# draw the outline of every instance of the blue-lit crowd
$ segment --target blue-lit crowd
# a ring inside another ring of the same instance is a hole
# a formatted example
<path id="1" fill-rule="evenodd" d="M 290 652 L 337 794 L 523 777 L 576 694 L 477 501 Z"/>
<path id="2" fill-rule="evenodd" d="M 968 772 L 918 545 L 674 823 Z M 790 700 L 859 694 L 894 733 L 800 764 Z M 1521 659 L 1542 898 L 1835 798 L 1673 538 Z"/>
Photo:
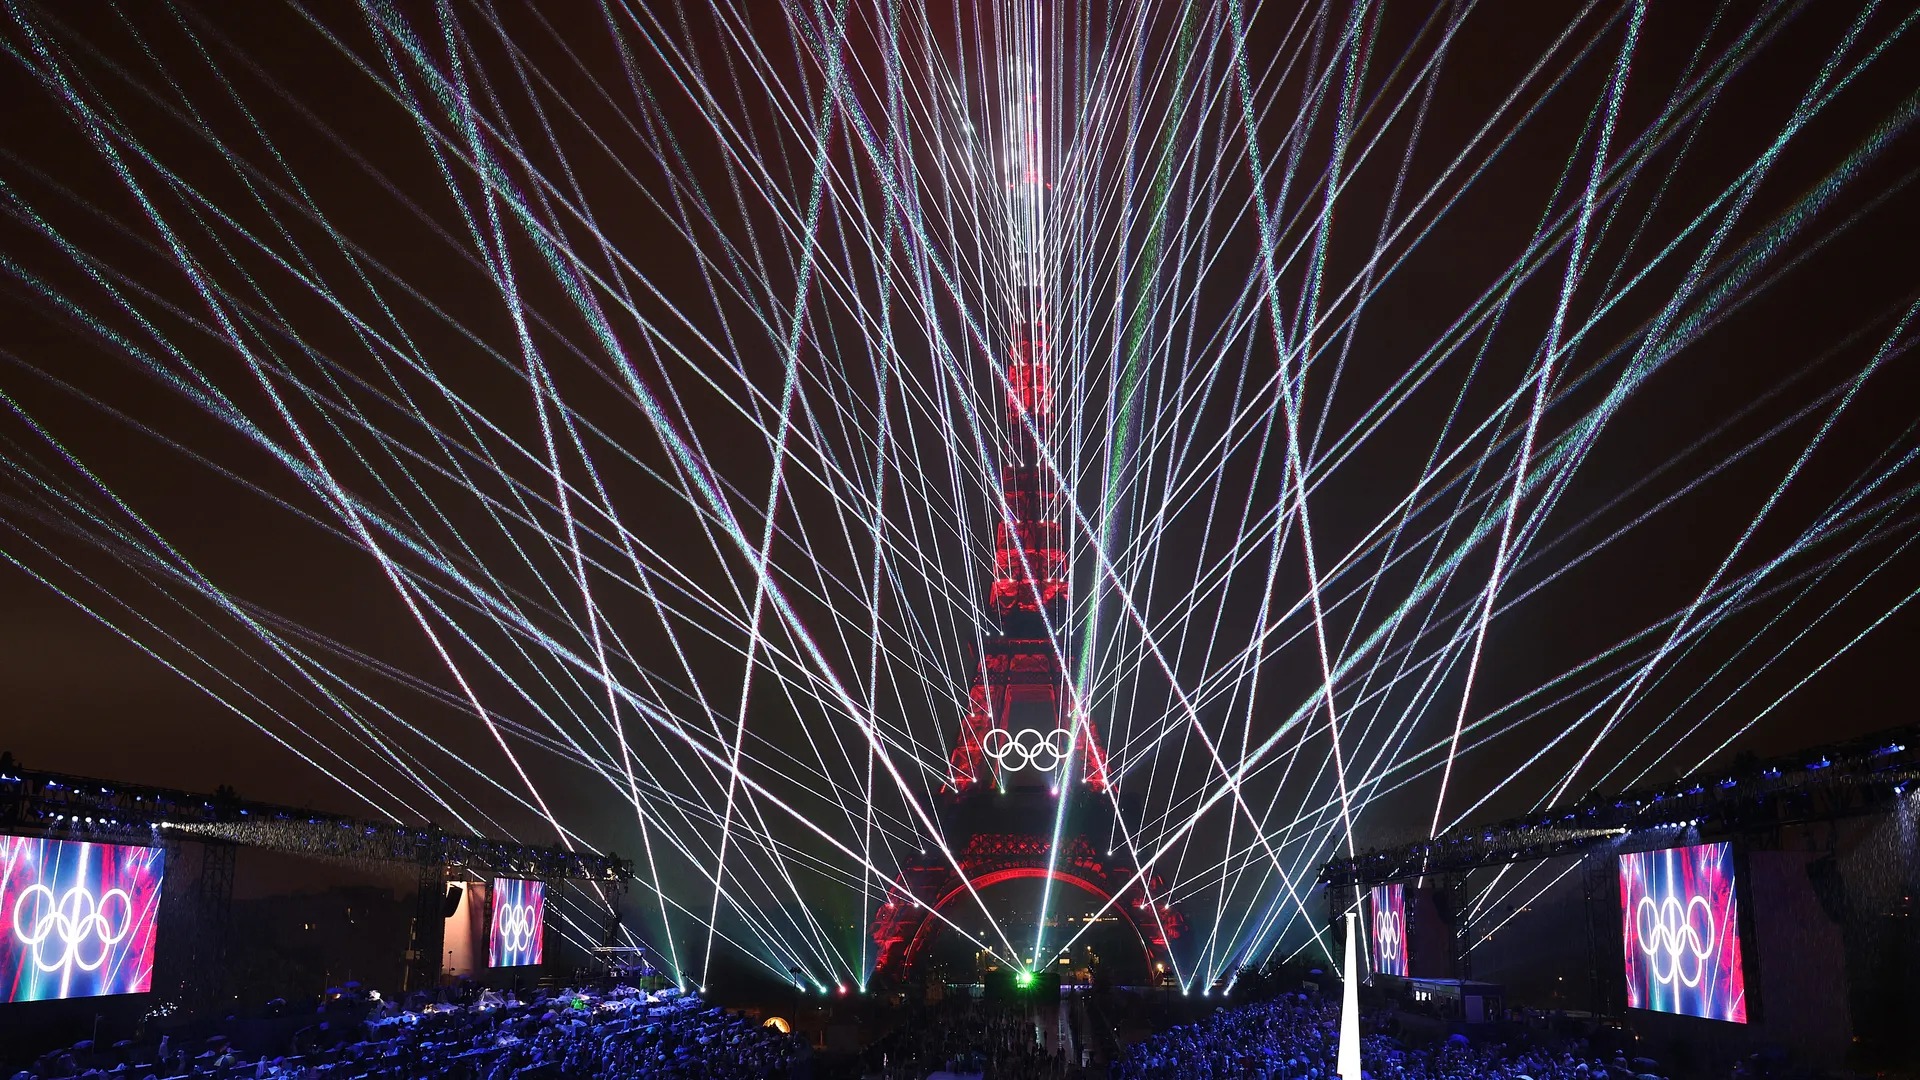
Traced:
<path id="1" fill-rule="evenodd" d="M 151 1047 L 120 1046 L 97 1051 L 88 1044 L 47 1055 L 12 1080 L 217 1078 L 223 1080 L 405 1080 L 440 1078 L 447 1080 L 655 1080 L 753 1080 L 811 1076 L 810 1048 L 801 1040 L 671 990 L 653 994 L 623 987 L 604 992 L 573 991 L 526 1000 L 489 992 L 476 1001 L 402 1010 L 384 1002 L 360 1022 L 338 1024 L 322 1019 L 298 1031 L 285 1054 L 245 1055 L 217 1038 L 211 1044 L 177 1048 L 166 1041 Z"/>
<path id="2" fill-rule="evenodd" d="M 1302 994 L 1287 994 L 1276 1000 L 1219 1010 L 1197 1023 L 1176 1026 L 1132 1046 L 1108 1068 L 1113 1080 L 1206 1080 L 1256 1077 L 1265 1080 L 1332 1080 L 1336 1075 L 1338 1003 Z M 1652 1062 L 1594 1055 L 1578 1042 L 1553 1045 L 1474 1041 L 1458 1035 L 1427 1045 L 1406 1045 L 1389 1036 L 1375 1033 L 1362 1036 L 1361 1067 L 1368 1080 L 1662 1080 L 1658 1075 L 1639 1071 Z"/>
<path id="3" fill-rule="evenodd" d="M 935 1007 L 910 1009 L 893 1030 L 867 1047 L 861 1059 L 861 1075 L 868 1080 L 921 1080 L 928 1077 L 991 1077 L 997 1080 L 1034 1080 L 1061 1076 L 1066 1069 L 1066 1054 L 1058 1049 L 1049 1054 L 1032 1009 L 1004 1001 L 961 998 L 948 1000 Z"/>
<path id="4" fill-rule="evenodd" d="M 811 1080 L 815 1064 L 809 1043 L 671 989 L 653 992 L 621 987 L 517 995 L 488 990 L 466 1001 L 401 1008 L 387 1001 L 363 1000 L 351 1009 L 325 1009 L 300 1022 L 281 1052 L 247 1055 L 222 1037 L 188 1045 L 123 1043 L 97 1050 L 87 1043 L 45 1055 L 10 1080 L 589 1080 Z M 1174 1026 L 1120 1051 L 1104 1070 L 1112 1080 L 1334 1080 L 1339 1007 L 1321 996 L 1289 993 L 1270 1001 L 1219 1009 L 1197 1022 Z M 994 1002 L 953 1002 L 914 1015 L 860 1055 L 859 1074 L 889 1080 L 913 1080 L 930 1075 L 1033 1078 L 1100 1075 L 1098 1062 L 1083 1071 L 1074 1055 L 1045 1053 L 1027 1010 Z M 1594 1054 L 1579 1040 L 1546 1042 L 1470 1040 L 1458 1035 L 1425 1045 L 1406 1044 L 1378 1030 L 1384 1017 L 1375 1015 L 1361 1044 L 1366 1080 L 1662 1080 L 1647 1059 Z"/>

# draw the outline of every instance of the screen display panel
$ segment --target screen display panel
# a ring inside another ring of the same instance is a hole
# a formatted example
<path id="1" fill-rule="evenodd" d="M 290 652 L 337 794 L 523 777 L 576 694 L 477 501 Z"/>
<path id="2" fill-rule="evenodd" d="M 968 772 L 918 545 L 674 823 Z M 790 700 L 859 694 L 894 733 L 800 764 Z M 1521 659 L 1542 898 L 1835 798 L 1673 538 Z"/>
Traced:
<path id="1" fill-rule="evenodd" d="M 1740 1023 L 1748 1021 L 1732 844 L 1725 842 L 1620 855 L 1618 868 L 1623 924 L 1625 978 L 1628 1007 Z"/>
<path id="2" fill-rule="evenodd" d="M 488 954 L 488 967 L 508 967 L 538 965 L 543 962 L 544 928 L 544 882 L 496 877 L 492 884 L 492 899 Z"/>
<path id="3" fill-rule="evenodd" d="M 0 1004 L 148 992 L 151 988 L 164 853 L 158 848 L 0 835 Z"/>
<path id="4" fill-rule="evenodd" d="M 1403 977 L 1409 975 L 1406 941 L 1406 917 L 1404 885 L 1397 883 L 1374 886 L 1370 891 L 1370 956 L 1375 973 Z"/>

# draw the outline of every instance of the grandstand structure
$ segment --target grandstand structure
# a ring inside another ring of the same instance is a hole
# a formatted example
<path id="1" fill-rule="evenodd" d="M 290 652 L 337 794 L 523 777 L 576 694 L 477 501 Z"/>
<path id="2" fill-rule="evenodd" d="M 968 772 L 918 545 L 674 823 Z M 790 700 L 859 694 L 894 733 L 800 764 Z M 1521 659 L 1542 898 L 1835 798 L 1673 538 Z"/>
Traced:
<path id="1" fill-rule="evenodd" d="M 1320 871 L 1319 882 L 1334 888 L 1363 887 L 1580 853 L 1599 848 L 1617 848 L 1622 837 L 1668 831 L 1685 824 L 1704 833 L 1755 833 L 1806 823 L 1883 812 L 1920 776 L 1920 725 L 1907 725 L 1774 758 L 1741 760 L 1728 768 L 1610 795 L 1594 794 L 1568 806 L 1490 824 L 1467 826 L 1442 835 L 1327 862 Z"/>
<path id="2" fill-rule="evenodd" d="M 1424 932 L 1445 934 L 1446 975 L 1463 980 L 1473 977 L 1473 949 L 1487 934 L 1493 913 L 1477 911 L 1469 876 L 1475 871 L 1558 858 L 1578 858 L 1586 934 L 1587 972 L 1597 1013 L 1618 1016 L 1624 1008 L 1616 978 L 1621 919 L 1616 863 L 1621 855 L 1733 840 L 1745 860 L 1747 851 L 1786 848 L 1785 833 L 1801 827 L 1891 813 L 1920 776 L 1920 725 L 1915 723 L 1765 759 L 1746 754 L 1727 767 L 1609 794 L 1593 793 L 1570 805 L 1497 822 L 1462 827 L 1444 834 L 1327 862 L 1317 878 L 1326 891 L 1329 930 L 1337 941 L 1344 930 L 1339 913 L 1356 910 L 1370 888 L 1394 885 L 1416 888 L 1433 919 L 1424 921 Z"/>
<path id="3" fill-rule="evenodd" d="M 165 846 L 174 857 L 188 844 L 198 848 L 198 876 L 190 881 L 169 880 L 169 918 L 179 932 L 170 934 L 171 968 L 192 975 L 185 981 L 194 998 L 216 995 L 224 962 L 237 852 L 250 848 L 316 858 L 411 866 L 419 876 L 418 905 L 407 959 L 410 986 L 432 986 L 439 982 L 449 882 L 505 878 L 581 883 L 606 900 L 609 929 L 617 923 L 617 901 L 633 879 L 633 863 L 614 855 L 450 832 L 426 822 L 410 826 L 245 799 L 230 788 L 204 793 L 15 767 L 10 760 L 0 767 L 0 833 L 103 843 Z"/>

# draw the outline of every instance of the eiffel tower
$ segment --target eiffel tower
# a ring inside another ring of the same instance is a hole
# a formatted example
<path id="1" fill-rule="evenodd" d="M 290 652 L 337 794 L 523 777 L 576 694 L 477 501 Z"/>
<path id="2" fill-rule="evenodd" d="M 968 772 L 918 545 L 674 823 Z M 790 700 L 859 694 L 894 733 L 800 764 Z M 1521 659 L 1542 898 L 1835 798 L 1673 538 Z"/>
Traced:
<path id="1" fill-rule="evenodd" d="M 977 938 L 998 964 L 1024 974 L 1050 962 L 1025 936 L 1036 928 L 994 890 L 1007 882 L 1042 880 L 1049 896 L 1076 894 L 1132 930 L 1148 981 L 1170 977 L 1169 941 L 1180 936 L 1186 921 L 1164 901 L 1165 885 L 1156 874 L 1144 874 L 1113 849 L 1115 803 L 1099 738 L 1073 694 L 1067 668 L 1070 571 L 1063 522 L 1067 499 L 1043 454 L 1053 426 L 1042 246 L 1047 190 L 1041 166 L 1037 95 L 1026 95 L 1025 123 L 1015 122 L 1008 205 L 1014 311 L 1005 371 L 1005 440 L 999 471 L 1000 507 L 995 532 L 995 573 L 986 598 L 996 632 L 984 637 L 974 659 L 967 709 L 950 755 L 939 814 L 953 860 L 938 851 L 905 864 L 873 919 L 872 935 L 879 948 L 875 977 L 884 982 L 907 982 L 952 918 L 985 912 L 1008 940 L 992 934 Z M 1072 929 L 1048 928 L 1043 933 L 1057 947 L 1072 937 Z M 1129 971 L 1131 958 L 1115 958 L 1117 970 Z"/>

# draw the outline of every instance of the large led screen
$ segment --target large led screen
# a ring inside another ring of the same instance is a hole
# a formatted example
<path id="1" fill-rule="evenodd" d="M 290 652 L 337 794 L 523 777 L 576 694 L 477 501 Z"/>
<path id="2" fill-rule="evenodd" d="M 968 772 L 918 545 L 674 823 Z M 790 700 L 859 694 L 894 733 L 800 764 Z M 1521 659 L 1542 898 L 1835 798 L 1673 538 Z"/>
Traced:
<path id="1" fill-rule="evenodd" d="M 1623 855 L 1618 859 L 1622 909 L 1627 1003 L 1632 1008 L 1742 1023 L 1748 1018 L 1738 919 L 1739 915 L 1731 845 L 1725 842 Z"/>
<path id="2" fill-rule="evenodd" d="M 21 1002 L 147 992 L 151 989 L 157 920 L 163 871 L 163 851 L 158 848 L 0 836 L 0 1003 Z"/>
<path id="3" fill-rule="evenodd" d="M 544 937 L 544 882 L 496 877 L 492 884 L 492 904 L 488 951 L 488 967 L 507 967 L 542 964 Z"/>
<path id="4" fill-rule="evenodd" d="M 1409 975 L 1406 941 L 1406 919 L 1404 886 L 1398 883 L 1372 887 L 1370 892 L 1371 944 L 1371 958 L 1374 973 L 1404 977 Z"/>

